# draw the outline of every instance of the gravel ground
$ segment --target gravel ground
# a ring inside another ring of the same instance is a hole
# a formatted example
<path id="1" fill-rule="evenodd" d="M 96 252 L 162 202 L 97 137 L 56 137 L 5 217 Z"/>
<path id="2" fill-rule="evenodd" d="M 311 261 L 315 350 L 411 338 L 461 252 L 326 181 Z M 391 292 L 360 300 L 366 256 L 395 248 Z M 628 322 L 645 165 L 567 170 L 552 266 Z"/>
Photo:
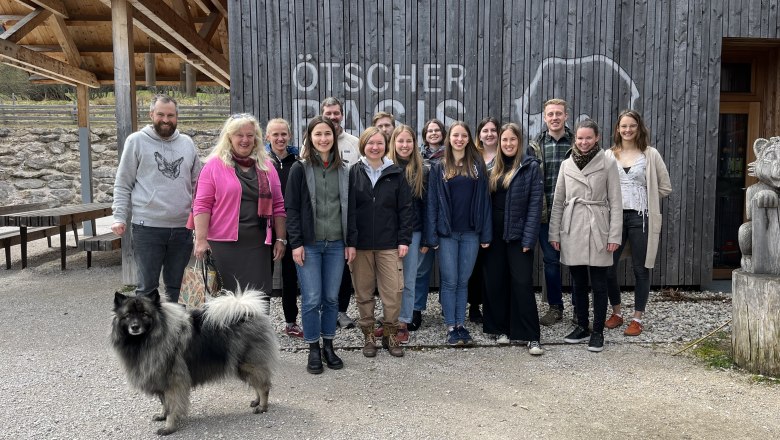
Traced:
<path id="1" fill-rule="evenodd" d="M 360 355 L 361 337 L 358 330 L 339 330 L 336 343 L 347 367 L 315 376 L 305 373 L 306 352 L 301 342 L 280 334 L 282 366 L 275 380 L 268 413 L 254 416 L 249 410 L 250 391 L 237 380 L 211 385 L 193 391 L 191 412 L 174 438 L 268 437 L 297 439 L 390 438 L 627 438 L 772 438 L 780 435 L 780 420 L 777 416 L 777 386 L 753 383 L 746 373 L 708 369 L 686 356 L 671 357 L 683 342 L 698 338 L 731 318 L 730 294 L 715 292 L 686 293 L 686 301 L 662 301 L 666 297 L 655 291 L 648 306 L 645 331 L 639 338 L 625 338 L 619 330 L 606 330 L 606 351 L 594 355 L 581 346 L 560 344 L 570 328 L 568 320 L 541 331 L 546 355 L 531 358 L 522 346 L 498 347 L 474 325 L 469 326 L 479 347 L 468 349 L 443 348 L 444 332 L 436 295 L 431 295 L 422 330 L 414 333 L 405 357 L 397 360 L 382 352 L 372 360 Z M 108 343 L 113 291 L 121 287 L 118 253 L 93 253 L 93 269 L 85 269 L 85 255 L 69 250 L 68 271 L 59 271 L 59 251 L 45 248 L 45 240 L 32 243 L 30 268 L 20 271 L 17 252 L 12 270 L 0 269 L 0 367 L 4 373 L 0 382 L 0 438 L 154 438 L 158 424 L 150 419 L 160 406 L 155 400 L 131 390 Z M 279 331 L 283 326 L 280 299 L 272 300 L 272 311 Z M 625 294 L 626 312 L 632 312 L 632 297 Z"/>

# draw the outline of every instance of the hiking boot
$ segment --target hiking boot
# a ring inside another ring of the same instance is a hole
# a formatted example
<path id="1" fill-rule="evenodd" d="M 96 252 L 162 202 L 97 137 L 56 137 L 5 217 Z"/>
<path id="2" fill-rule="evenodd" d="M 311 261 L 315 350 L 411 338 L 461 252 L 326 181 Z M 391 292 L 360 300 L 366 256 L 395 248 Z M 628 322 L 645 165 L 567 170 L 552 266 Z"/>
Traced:
<path id="1" fill-rule="evenodd" d="M 448 331 L 447 336 L 447 344 L 451 346 L 457 346 L 462 345 L 464 344 L 462 340 L 460 339 L 460 335 L 458 329 L 459 328 L 452 328 L 454 329 Z"/>
<path id="2" fill-rule="evenodd" d="M 643 330 L 643 325 L 639 322 L 635 320 L 632 320 L 624 332 L 625 337 L 626 336 L 637 336 L 641 334 Z"/>
<path id="3" fill-rule="evenodd" d="M 563 316 L 563 305 L 550 305 L 547 312 L 539 319 L 539 324 L 546 326 L 550 326 L 562 320 Z"/>
<path id="4" fill-rule="evenodd" d="M 589 330 L 580 326 L 576 326 L 573 331 L 564 338 L 564 341 L 567 343 L 574 344 L 583 342 L 589 339 L 591 335 Z"/>
<path id="5" fill-rule="evenodd" d="M 297 324 L 293 323 L 291 324 L 287 324 L 285 330 L 285 334 L 291 337 L 298 338 L 303 338 L 303 332 L 301 328 Z"/>
<path id="6" fill-rule="evenodd" d="M 374 336 L 377 338 L 382 338 L 384 333 L 384 330 L 383 323 L 380 321 L 374 331 Z"/>
<path id="7" fill-rule="evenodd" d="M 622 326 L 624 322 L 624 320 L 622 316 L 613 313 L 605 322 L 605 327 L 609 329 L 613 329 Z"/>
<path id="8" fill-rule="evenodd" d="M 595 332 L 591 334 L 588 346 L 588 351 L 595 352 L 599 352 L 603 351 L 604 347 L 604 337 L 602 333 L 595 333 Z"/>
<path id="9" fill-rule="evenodd" d="M 315 374 L 320 374 L 324 371 L 323 365 L 321 359 L 321 355 L 320 346 L 319 342 L 309 343 L 309 352 L 307 365 L 306 369 L 308 373 Z"/>
<path id="10" fill-rule="evenodd" d="M 459 335 L 459 339 L 463 342 L 463 345 L 470 346 L 474 344 L 473 338 L 471 336 L 468 330 L 463 326 L 459 326 L 455 329 L 457 330 Z"/>
<path id="11" fill-rule="evenodd" d="M 407 328 L 398 327 L 398 331 L 396 337 L 399 343 L 403 345 L 405 345 L 409 343 L 410 338 L 410 334 Z"/>
<path id="12" fill-rule="evenodd" d="M 382 339 L 383 347 L 387 349 L 390 354 L 395 357 L 404 357 L 404 350 L 400 346 L 400 344 L 397 338 L 398 328 L 397 326 L 387 325 L 385 327 L 385 335 Z"/>
<path id="13" fill-rule="evenodd" d="M 414 310 L 413 313 L 412 322 L 407 325 L 407 330 L 410 331 L 414 331 L 418 330 L 421 326 L 422 322 L 422 311 L 418 310 Z"/>
<path id="14" fill-rule="evenodd" d="M 509 337 L 505 334 L 501 334 L 496 337 L 496 343 L 499 345 L 509 345 L 510 341 Z"/>
<path id="15" fill-rule="evenodd" d="M 361 327 L 361 331 L 363 332 L 364 336 L 364 345 L 362 349 L 362 352 L 365 357 L 375 357 L 377 353 L 376 340 L 374 335 L 374 331 L 373 326 L 368 327 Z"/>
<path id="16" fill-rule="evenodd" d="M 327 367 L 331 369 L 336 370 L 343 368 L 344 365 L 342 360 L 335 354 L 332 339 L 323 339 L 322 356 L 325 360 Z"/>
<path id="17" fill-rule="evenodd" d="M 483 321 L 483 316 L 480 310 L 479 305 L 473 305 L 470 307 L 469 314 L 469 320 L 474 323 L 481 324 Z"/>
<path id="18" fill-rule="evenodd" d="M 540 342 L 538 341 L 529 341 L 527 346 L 529 354 L 536 356 L 538 356 L 544 354 L 544 350 L 541 346 Z"/>
<path id="19" fill-rule="evenodd" d="M 350 329 L 356 327 L 355 321 L 350 318 L 345 312 L 339 312 L 338 314 L 337 323 L 340 328 L 345 329 Z"/>

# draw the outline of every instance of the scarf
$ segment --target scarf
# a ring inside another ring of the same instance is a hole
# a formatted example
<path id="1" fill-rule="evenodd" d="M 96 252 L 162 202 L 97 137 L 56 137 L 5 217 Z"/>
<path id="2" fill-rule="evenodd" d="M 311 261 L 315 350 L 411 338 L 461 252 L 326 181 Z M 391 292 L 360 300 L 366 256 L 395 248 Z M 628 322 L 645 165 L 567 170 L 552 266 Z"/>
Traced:
<path id="1" fill-rule="evenodd" d="M 251 157 L 240 157 L 232 153 L 232 159 L 237 165 L 254 169 L 257 173 L 258 191 L 258 216 L 265 218 L 271 218 L 273 214 L 273 198 L 270 186 L 270 182 L 266 171 L 260 170 L 256 165 L 256 160 Z"/>
<path id="2" fill-rule="evenodd" d="M 246 157 L 242 157 L 238 156 L 234 153 L 232 153 L 232 158 L 235 163 L 243 167 L 247 167 L 250 168 L 255 166 L 257 161 L 253 158 L 248 156 Z"/>
<path id="3" fill-rule="evenodd" d="M 587 153 L 583 153 L 575 146 L 572 147 L 571 152 L 572 152 L 571 156 L 574 162 L 581 171 L 595 156 L 600 150 L 600 146 L 596 145 Z"/>

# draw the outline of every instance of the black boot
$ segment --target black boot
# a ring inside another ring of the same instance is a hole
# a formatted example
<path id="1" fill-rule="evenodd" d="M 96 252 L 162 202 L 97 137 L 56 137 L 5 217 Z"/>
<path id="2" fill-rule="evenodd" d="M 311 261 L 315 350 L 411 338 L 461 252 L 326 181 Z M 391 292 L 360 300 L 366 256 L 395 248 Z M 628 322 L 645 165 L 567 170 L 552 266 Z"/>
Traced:
<path id="1" fill-rule="evenodd" d="M 322 357 L 324 357 L 326 364 L 330 369 L 337 370 L 343 368 L 344 365 L 342 360 L 335 354 L 332 339 L 323 339 Z"/>
<path id="2" fill-rule="evenodd" d="M 324 371 L 321 357 L 320 346 L 319 342 L 309 343 L 309 351 L 307 367 L 306 368 L 308 373 L 315 374 L 320 374 Z"/>
<path id="3" fill-rule="evenodd" d="M 422 312 L 419 310 L 414 310 L 413 313 L 412 322 L 407 324 L 407 330 L 411 331 L 415 331 L 419 329 L 421 327 L 422 321 Z"/>

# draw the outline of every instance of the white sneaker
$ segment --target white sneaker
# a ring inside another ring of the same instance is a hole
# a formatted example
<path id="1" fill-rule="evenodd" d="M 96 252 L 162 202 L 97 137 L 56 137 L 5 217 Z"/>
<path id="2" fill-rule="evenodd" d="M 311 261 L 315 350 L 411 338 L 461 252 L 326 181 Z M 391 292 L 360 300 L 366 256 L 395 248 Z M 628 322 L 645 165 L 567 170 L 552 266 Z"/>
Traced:
<path id="1" fill-rule="evenodd" d="M 544 354 L 544 350 L 541 346 L 540 342 L 538 341 L 529 341 L 528 344 L 528 350 L 529 354 L 537 356 L 540 355 Z"/>
<path id="2" fill-rule="evenodd" d="M 506 345 L 510 344 L 510 340 L 507 335 L 504 334 L 500 334 L 496 339 L 497 344 L 502 345 Z"/>

